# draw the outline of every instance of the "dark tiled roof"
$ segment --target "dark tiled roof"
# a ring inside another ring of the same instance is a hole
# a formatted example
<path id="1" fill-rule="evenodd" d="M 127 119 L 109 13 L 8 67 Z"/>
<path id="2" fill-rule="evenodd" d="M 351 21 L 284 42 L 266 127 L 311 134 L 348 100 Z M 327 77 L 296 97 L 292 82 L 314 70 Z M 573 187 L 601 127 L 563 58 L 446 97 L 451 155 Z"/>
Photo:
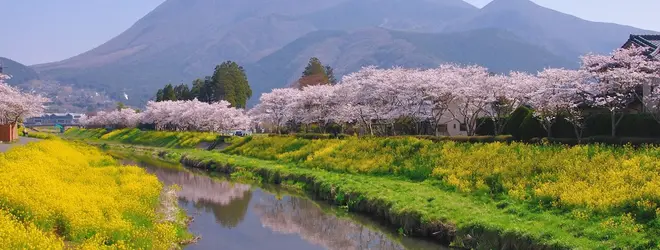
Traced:
<path id="1" fill-rule="evenodd" d="M 624 46 L 624 47 L 629 45 L 630 44 L 634 44 L 638 46 L 648 47 L 652 49 L 649 56 L 660 59 L 660 35 L 630 35 L 629 39 Z"/>

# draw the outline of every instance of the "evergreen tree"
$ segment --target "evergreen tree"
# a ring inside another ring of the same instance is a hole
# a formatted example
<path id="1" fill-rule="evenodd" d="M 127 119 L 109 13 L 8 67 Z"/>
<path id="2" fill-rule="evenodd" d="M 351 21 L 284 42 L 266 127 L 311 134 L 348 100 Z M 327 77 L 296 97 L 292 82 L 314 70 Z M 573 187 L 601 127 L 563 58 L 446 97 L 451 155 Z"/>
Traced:
<path id="1" fill-rule="evenodd" d="M 117 111 L 121 111 L 121 110 L 126 108 L 125 104 L 121 102 L 117 102 L 116 107 Z"/>
<path id="2" fill-rule="evenodd" d="M 176 101 L 176 94 L 172 85 L 173 84 L 167 84 L 163 90 L 163 96 L 162 101 Z"/>
<path id="3" fill-rule="evenodd" d="M 337 80 L 334 74 L 334 70 L 330 65 L 326 65 L 325 68 L 325 72 L 328 79 L 328 82 L 333 85 L 337 83 Z"/>
<path id="4" fill-rule="evenodd" d="M 186 84 L 180 84 L 174 88 L 175 95 L 177 100 L 190 100 L 194 99 L 189 88 Z"/>
<path id="5" fill-rule="evenodd" d="M 302 77 L 310 76 L 312 75 L 321 74 L 326 75 L 325 67 L 324 67 L 319 59 L 315 57 L 311 57 L 308 63 L 308 64 L 302 74 Z"/>
<path id="6" fill-rule="evenodd" d="M 318 58 L 312 57 L 309 61 L 303 72 L 301 77 L 296 83 L 297 87 L 302 88 L 306 86 L 324 84 L 335 84 L 337 80 L 334 75 L 334 71 L 332 67 L 328 65 L 324 66 Z"/>
<path id="7" fill-rule="evenodd" d="M 225 100 L 231 103 L 233 107 L 244 108 L 246 107 L 247 100 L 252 96 L 252 91 L 249 85 L 246 74 L 243 68 L 236 63 L 231 61 L 227 61 L 217 66 L 211 79 L 210 87 L 209 84 L 204 84 L 207 86 L 206 91 L 212 91 L 212 101 L 216 101 Z"/>
<path id="8" fill-rule="evenodd" d="M 163 89 L 158 89 L 156 96 L 156 102 L 160 102 L 163 101 Z"/>

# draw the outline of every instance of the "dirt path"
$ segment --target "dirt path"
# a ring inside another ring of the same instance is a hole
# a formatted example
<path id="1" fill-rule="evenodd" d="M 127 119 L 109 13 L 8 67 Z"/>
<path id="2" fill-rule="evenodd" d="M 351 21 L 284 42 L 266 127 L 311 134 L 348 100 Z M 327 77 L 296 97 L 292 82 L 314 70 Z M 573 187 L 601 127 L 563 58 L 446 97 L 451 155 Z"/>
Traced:
<path id="1" fill-rule="evenodd" d="M 14 147 L 27 144 L 27 143 L 32 142 L 40 141 L 41 139 L 32 138 L 24 137 L 20 137 L 19 141 L 14 143 L 8 144 L 4 143 L 0 143 L 0 152 L 5 152 L 11 148 Z"/>

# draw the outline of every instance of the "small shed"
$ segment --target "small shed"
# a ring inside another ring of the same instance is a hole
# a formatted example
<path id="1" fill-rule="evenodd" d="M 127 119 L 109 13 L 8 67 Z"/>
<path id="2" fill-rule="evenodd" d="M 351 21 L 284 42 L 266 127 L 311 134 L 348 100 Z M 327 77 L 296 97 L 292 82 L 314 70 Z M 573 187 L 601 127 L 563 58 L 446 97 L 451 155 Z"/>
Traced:
<path id="1" fill-rule="evenodd" d="M 17 125 L 16 123 L 12 123 L 10 124 L 0 124 L 0 142 L 10 142 L 18 139 L 19 138 L 18 134 Z"/>

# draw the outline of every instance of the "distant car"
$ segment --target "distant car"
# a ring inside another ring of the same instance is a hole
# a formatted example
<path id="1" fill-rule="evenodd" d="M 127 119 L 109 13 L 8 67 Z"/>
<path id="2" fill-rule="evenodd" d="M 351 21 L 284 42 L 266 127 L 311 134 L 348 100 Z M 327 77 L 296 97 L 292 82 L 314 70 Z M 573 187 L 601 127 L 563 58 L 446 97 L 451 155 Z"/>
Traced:
<path id="1" fill-rule="evenodd" d="M 238 136 L 242 137 L 246 135 L 244 131 L 237 131 L 233 134 L 236 136 Z"/>

